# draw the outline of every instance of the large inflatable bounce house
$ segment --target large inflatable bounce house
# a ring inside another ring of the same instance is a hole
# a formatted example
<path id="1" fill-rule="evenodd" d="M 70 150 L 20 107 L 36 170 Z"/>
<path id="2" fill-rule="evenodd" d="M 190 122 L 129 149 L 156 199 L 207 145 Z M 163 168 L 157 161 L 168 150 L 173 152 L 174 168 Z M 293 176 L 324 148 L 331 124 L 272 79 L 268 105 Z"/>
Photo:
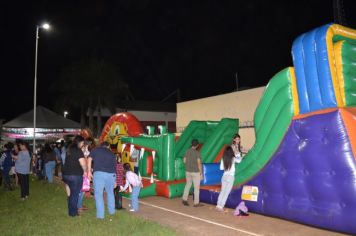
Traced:
<path id="1" fill-rule="evenodd" d="M 282 70 L 272 78 L 266 88 L 254 115 L 254 121 L 256 141 L 251 150 L 247 153 L 242 162 L 236 165 L 235 186 L 230 194 L 226 205 L 234 209 L 243 199 L 250 211 L 327 229 L 356 235 L 356 31 L 336 24 L 329 24 L 300 35 L 293 43 L 292 52 L 294 66 Z M 185 172 L 182 159 L 186 150 L 190 147 L 191 140 L 195 138 L 202 144 L 199 150 L 202 157 L 204 177 L 200 191 L 201 201 L 216 204 L 220 189 L 222 173 L 219 169 L 219 163 L 225 146 L 230 144 L 234 133 L 238 132 L 238 120 L 225 118 L 219 121 L 192 121 L 178 139 L 174 134 L 167 133 L 165 127 L 160 126 L 160 134 L 155 134 L 150 127 L 148 134 L 144 134 L 138 120 L 128 113 L 120 113 L 111 118 L 106 125 L 101 140 L 109 140 L 121 155 L 129 157 L 133 149 L 140 149 L 139 164 L 139 172 L 143 179 L 144 186 L 139 197 L 153 195 L 164 196 L 169 198 L 182 196 L 185 180 Z"/>

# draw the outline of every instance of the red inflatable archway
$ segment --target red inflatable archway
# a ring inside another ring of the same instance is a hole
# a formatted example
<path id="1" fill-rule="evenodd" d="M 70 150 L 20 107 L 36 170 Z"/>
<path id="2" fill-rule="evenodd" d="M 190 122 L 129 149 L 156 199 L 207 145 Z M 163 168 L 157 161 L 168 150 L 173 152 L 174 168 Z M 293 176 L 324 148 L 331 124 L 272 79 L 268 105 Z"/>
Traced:
<path id="1" fill-rule="evenodd" d="M 109 133 L 111 129 L 111 127 L 114 123 L 118 123 L 125 124 L 127 133 L 130 136 L 138 136 L 138 135 L 143 133 L 143 130 L 140 122 L 133 114 L 125 112 L 121 113 L 118 113 L 110 117 L 108 121 L 106 122 L 99 140 L 100 143 L 106 140 L 106 138 Z"/>

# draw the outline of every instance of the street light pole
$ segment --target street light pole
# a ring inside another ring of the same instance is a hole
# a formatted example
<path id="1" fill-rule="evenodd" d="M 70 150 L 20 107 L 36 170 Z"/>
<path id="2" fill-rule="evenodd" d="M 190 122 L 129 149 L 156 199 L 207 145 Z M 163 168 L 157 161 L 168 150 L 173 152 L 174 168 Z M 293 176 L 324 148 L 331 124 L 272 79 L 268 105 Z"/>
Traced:
<path id="1" fill-rule="evenodd" d="M 37 96 L 37 63 L 38 51 L 38 47 L 39 29 L 40 28 L 37 24 L 36 29 L 36 38 L 35 57 L 35 64 L 34 83 L 34 98 L 33 117 L 33 155 L 37 154 L 36 153 L 36 116 Z"/>
<path id="2" fill-rule="evenodd" d="M 36 121 L 37 115 L 36 111 L 37 103 L 37 67 L 38 49 L 39 30 L 41 28 L 47 30 L 50 28 L 49 24 L 45 23 L 46 24 L 40 25 L 42 26 L 36 25 L 36 38 L 35 57 L 35 63 L 34 82 L 34 98 L 33 117 L 33 154 L 36 154 Z"/>

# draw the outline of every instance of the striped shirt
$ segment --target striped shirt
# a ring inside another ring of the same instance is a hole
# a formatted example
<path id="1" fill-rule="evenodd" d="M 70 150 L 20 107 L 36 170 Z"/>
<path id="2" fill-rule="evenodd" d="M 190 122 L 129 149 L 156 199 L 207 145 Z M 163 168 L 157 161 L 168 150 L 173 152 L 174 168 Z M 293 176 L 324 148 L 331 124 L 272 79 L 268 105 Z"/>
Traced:
<path id="1" fill-rule="evenodd" d="M 116 168 L 116 180 L 117 186 L 123 186 L 124 184 L 124 171 L 123 164 L 121 163 L 117 163 Z"/>

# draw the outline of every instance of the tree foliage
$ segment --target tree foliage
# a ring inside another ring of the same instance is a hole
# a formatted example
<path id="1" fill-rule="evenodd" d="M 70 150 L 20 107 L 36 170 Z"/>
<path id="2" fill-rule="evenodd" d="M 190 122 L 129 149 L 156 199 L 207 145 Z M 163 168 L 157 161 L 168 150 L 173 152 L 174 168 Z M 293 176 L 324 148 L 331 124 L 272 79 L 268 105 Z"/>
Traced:
<path id="1" fill-rule="evenodd" d="M 83 129 L 85 126 L 85 114 L 87 110 L 89 114 L 89 128 L 94 131 L 93 111 L 96 109 L 100 115 L 101 108 L 104 107 L 108 108 L 112 114 L 115 110 L 115 103 L 119 100 L 133 100 L 132 92 L 130 92 L 128 84 L 124 81 L 115 65 L 103 60 L 95 58 L 90 58 L 70 65 L 64 68 L 60 76 L 60 78 L 53 87 L 59 95 L 57 101 L 57 107 L 68 109 L 81 109 L 81 124 Z M 98 124 L 101 125 L 101 117 L 98 117 Z M 100 130 L 101 126 L 97 128 Z"/>

